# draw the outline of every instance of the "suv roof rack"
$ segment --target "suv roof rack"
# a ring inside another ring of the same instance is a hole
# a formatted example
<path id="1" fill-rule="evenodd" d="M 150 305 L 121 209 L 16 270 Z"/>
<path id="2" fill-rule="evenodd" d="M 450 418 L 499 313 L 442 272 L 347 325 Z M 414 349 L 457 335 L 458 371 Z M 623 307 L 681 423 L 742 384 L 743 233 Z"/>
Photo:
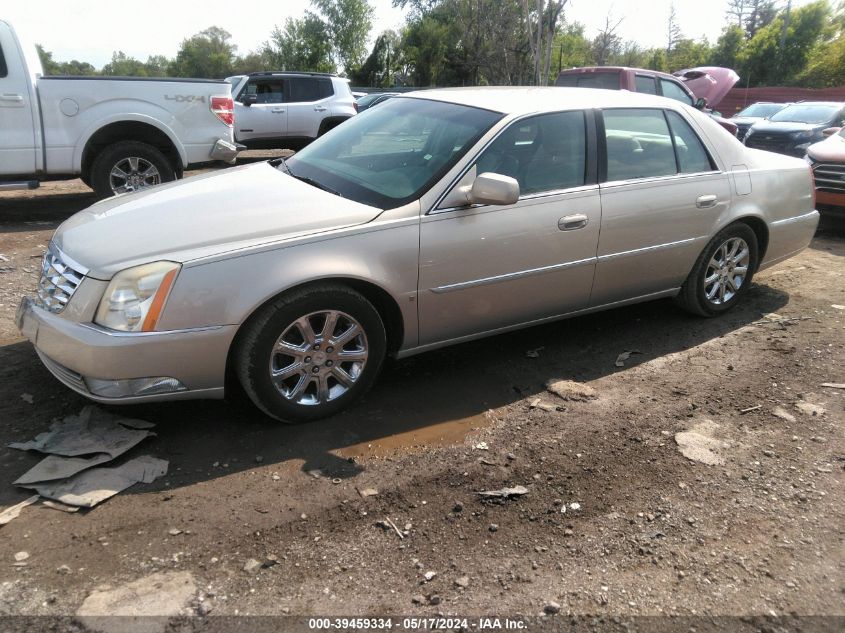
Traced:
<path id="1" fill-rule="evenodd" d="M 250 77 L 257 76 L 269 76 L 280 75 L 303 76 L 311 76 L 334 77 L 339 76 L 335 73 L 315 72 L 305 71 L 262 71 L 249 73 L 246 75 Z"/>

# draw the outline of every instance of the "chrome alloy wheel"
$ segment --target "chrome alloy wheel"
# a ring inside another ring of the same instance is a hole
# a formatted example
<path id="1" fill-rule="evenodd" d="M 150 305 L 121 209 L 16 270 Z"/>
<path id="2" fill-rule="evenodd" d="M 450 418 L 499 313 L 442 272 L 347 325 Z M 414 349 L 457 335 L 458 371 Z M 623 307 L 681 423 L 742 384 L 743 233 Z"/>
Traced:
<path id="1" fill-rule="evenodd" d="M 716 249 L 707 266 L 703 283 L 705 295 L 708 301 L 715 305 L 722 305 L 730 301 L 739 290 L 748 275 L 750 259 L 750 250 L 748 245 L 742 238 L 734 237 L 727 240 Z"/>
<path id="2" fill-rule="evenodd" d="M 130 156 L 120 160 L 112 167 L 109 177 L 109 182 L 113 193 L 117 194 L 137 191 L 161 183 L 161 176 L 157 167 L 149 161 L 143 158 L 135 156 Z"/>
<path id="3" fill-rule="evenodd" d="M 338 311 L 328 310 L 308 314 L 291 323 L 277 340 L 272 351 L 269 366 L 272 382 L 284 398 L 296 404 L 313 406 L 332 401 L 346 393 L 360 377 L 368 358 L 368 346 L 366 334 L 360 324 L 348 314 Z"/>

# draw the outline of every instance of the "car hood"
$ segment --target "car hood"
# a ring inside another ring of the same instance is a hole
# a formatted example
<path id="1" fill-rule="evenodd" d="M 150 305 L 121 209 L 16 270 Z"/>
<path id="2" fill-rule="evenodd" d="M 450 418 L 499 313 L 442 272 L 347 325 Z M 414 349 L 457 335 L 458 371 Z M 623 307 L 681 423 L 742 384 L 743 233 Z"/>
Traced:
<path id="1" fill-rule="evenodd" d="M 845 138 L 837 134 L 835 134 L 824 140 L 809 146 L 806 153 L 815 161 L 820 162 L 834 162 L 845 163 Z"/>
<path id="2" fill-rule="evenodd" d="M 720 67 L 696 67 L 675 72 L 674 74 L 683 80 L 697 98 L 704 98 L 710 108 L 716 107 L 723 98 L 739 80 L 739 76 L 734 70 Z"/>
<path id="3" fill-rule="evenodd" d="M 737 117 L 735 116 L 728 119 L 738 125 L 750 125 L 759 122 L 765 119 L 762 117 Z"/>
<path id="4" fill-rule="evenodd" d="M 787 122 L 789 121 L 778 122 L 767 120 L 762 120 L 753 124 L 751 130 L 755 133 L 793 133 L 805 131 L 813 131 L 820 128 L 822 124 L 812 124 L 796 122 Z"/>
<path id="5" fill-rule="evenodd" d="M 182 262 L 269 242 L 367 223 L 379 215 L 381 210 L 346 199 L 314 187 L 285 174 L 267 163 L 231 168 L 156 187 L 140 192 L 104 200 L 71 217 L 58 228 L 53 239 L 56 245 L 71 258 L 89 269 L 89 276 L 106 280 L 119 270 L 150 261 L 167 260 Z"/>

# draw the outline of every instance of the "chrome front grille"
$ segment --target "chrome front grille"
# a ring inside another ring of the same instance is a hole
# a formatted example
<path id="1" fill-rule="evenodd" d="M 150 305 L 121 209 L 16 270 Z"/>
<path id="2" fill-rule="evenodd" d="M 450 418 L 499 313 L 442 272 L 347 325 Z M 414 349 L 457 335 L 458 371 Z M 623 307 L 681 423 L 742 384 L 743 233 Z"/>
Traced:
<path id="1" fill-rule="evenodd" d="M 60 313 L 64 309 L 84 277 L 87 271 L 80 266 L 71 262 L 51 243 L 43 258 L 41 274 L 38 285 L 36 304 L 52 313 Z"/>
<path id="2" fill-rule="evenodd" d="M 788 153 L 791 146 L 790 141 L 790 137 L 786 135 L 774 133 L 755 133 L 745 138 L 745 144 L 749 147 L 780 153 Z"/>
<path id="3" fill-rule="evenodd" d="M 845 193 L 845 164 L 834 164 L 820 163 L 813 167 L 816 189 L 822 191 L 836 193 Z"/>

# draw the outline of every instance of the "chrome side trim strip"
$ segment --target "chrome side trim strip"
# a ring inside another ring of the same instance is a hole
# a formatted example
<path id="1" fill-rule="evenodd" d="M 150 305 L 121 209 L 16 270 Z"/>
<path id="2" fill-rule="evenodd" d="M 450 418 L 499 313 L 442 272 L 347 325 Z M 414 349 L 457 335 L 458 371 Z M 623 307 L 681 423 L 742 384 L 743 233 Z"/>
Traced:
<path id="1" fill-rule="evenodd" d="M 78 325 L 97 333 L 112 337 L 143 337 L 187 334 L 217 330 L 221 329 L 225 326 L 206 326 L 202 327 L 160 331 L 144 332 L 128 332 L 112 330 L 105 328 L 93 323 L 79 323 Z"/>
<path id="2" fill-rule="evenodd" d="M 797 222 L 803 221 L 812 217 L 818 216 L 818 211 L 814 210 L 813 211 L 797 216 L 779 220 L 772 222 L 772 226 L 781 226 Z"/>
<path id="3" fill-rule="evenodd" d="M 602 255 L 597 258 L 599 262 L 601 262 L 617 258 L 638 255 L 647 252 L 672 248 L 692 243 L 698 240 L 704 239 L 707 236 L 699 236 L 701 237 L 690 238 L 673 242 L 655 245 L 633 250 Z"/>
<path id="4" fill-rule="evenodd" d="M 658 299 L 676 296 L 681 288 L 671 288 L 666 290 L 610 303 L 543 318 L 473 334 L 401 350 L 396 355 L 397 360 L 432 350 L 486 337 L 556 321 L 632 304 Z"/>
<path id="5" fill-rule="evenodd" d="M 589 258 L 580 260 L 531 269 L 463 282 L 441 286 L 429 289 L 432 293 L 441 294 L 486 285 L 494 284 L 519 279 L 530 276 L 548 273 L 593 263 L 595 263 L 596 258 Z"/>

